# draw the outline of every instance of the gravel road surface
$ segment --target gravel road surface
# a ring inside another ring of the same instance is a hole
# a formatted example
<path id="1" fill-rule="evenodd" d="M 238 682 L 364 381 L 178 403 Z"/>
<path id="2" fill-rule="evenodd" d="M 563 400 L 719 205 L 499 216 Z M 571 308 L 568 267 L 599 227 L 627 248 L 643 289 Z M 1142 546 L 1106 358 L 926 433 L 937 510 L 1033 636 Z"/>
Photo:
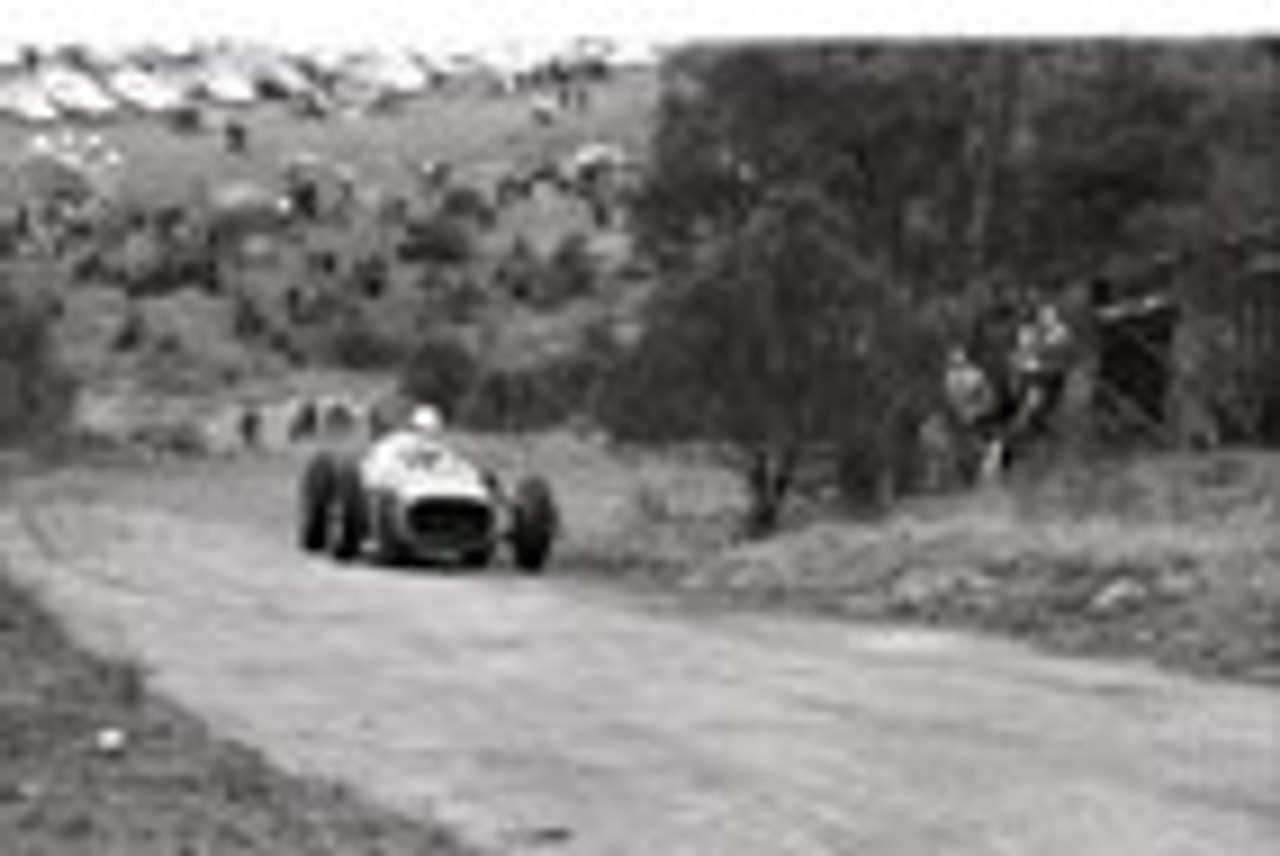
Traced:
<path id="1" fill-rule="evenodd" d="M 919 856 L 923 854 L 1046 856 L 1263 856 L 1280 853 L 1280 694 L 1261 689 L 1193 681 L 1134 665 L 1058 659 L 992 640 L 800 618 L 696 611 L 573 579 L 525 578 L 509 573 L 404 572 L 337 566 L 296 553 L 288 528 L 263 524 L 262 497 L 287 497 L 266 470 L 226 480 L 225 515 L 200 517 L 159 489 L 147 503 L 108 491 L 28 491 L 0 513 L 0 550 L 94 648 L 140 659 L 155 685 L 233 736 L 259 746 L 287 769 L 344 780 L 408 815 L 429 812 L 495 852 L 609 856 Z"/>

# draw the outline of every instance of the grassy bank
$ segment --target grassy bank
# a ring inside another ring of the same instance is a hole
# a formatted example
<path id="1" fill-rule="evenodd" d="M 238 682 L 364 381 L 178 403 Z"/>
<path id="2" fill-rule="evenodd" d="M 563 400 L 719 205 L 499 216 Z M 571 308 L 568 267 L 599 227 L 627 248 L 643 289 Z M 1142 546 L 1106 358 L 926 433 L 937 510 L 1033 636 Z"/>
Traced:
<path id="1" fill-rule="evenodd" d="M 6 579 L 0 565 L 0 851 L 9 856 L 243 856 L 459 856 L 466 851 L 440 830 L 396 817 L 366 805 L 338 786 L 291 778 L 275 771 L 255 752 L 219 739 L 192 717 L 147 693 L 143 676 L 132 666 L 95 659 L 75 649 L 48 615 Z"/>
<path id="2" fill-rule="evenodd" d="M 1280 456 L 1257 453 L 1227 453 L 1200 457 L 1172 457 L 1100 464 L 983 492 L 908 504 L 887 519 L 871 522 L 830 519 L 806 525 L 764 542 L 731 544 L 723 518 L 681 510 L 678 498 L 635 492 L 628 525 L 570 564 L 587 573 L 593 569 L 675 589 L 693 600 L 739 606 L 797 609 L 862 619 L 972 629 L 1017 637 L 1054 650 L 1148 660 L 1179 671 L 1280 685 Z"/>

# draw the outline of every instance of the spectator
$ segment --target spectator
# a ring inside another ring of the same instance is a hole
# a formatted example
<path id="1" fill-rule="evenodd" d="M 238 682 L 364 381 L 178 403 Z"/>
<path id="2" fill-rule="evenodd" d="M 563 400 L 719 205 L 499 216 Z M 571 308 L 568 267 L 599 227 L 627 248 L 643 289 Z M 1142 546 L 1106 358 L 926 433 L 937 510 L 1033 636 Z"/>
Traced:
<path id="1" fill-rule="evenodd" d="M 247 450 L 255 450 L 260 448 L 262 429 L 262 415 L 260 411 L 255 405 L 247 404 L 241 410 L 238 427 L 242 445 Z"/>
<path id="2" fill-rule="evenodd" d="M 241 122 L 233 119 L 228 121 L 224 127 L 224 141 L 227 152 L 234 155 L 245 155 L 249 152 L 250 141 L 248 128 Z"/>
<path id="3" fill-rule="evenodd" d="M 1018 328 L 1011 363 L 1017 406 L 1011 431 L 1021 440 L 1031 440 L 1042 436 L 1048 431 L 1052 417 L 1062 396 L 1070 366 L 1071 335 L 1057 308 L 1050 303 L 1037 308 L 1034 314 Z"/>
<path id="4" fill-rule="evenodd" d="M 1001 406 L 1001 397 L 988 373 L 971 358 L 964 348 L 955 348 L 949 353 L 944 382 L 946 398 L 951 416 L 962 432 L 977 448 L 978 473 L 985 479 L 994 476 L 1003 466 L 1005 455 L 1005 408 Z"/>
<path id="5" fill-rule="evenodd" d="M 300 402 L 289 427 L 290 441 L 299 441 L 314 438 L 318 432 L 319 420 L 318 410 L 314 400 L 307 398 Z"/>

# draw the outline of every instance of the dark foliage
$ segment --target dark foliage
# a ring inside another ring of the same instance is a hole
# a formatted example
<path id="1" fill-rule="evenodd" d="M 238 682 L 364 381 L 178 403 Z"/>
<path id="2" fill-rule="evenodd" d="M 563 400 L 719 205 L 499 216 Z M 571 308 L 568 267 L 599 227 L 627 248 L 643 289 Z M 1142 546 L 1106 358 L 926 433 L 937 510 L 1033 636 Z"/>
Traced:
<path id="1" fill-rule="evenodd" d="M 642 253 L 664 282 L 639 349 L 615 370 L 604 409 L 614 429 L 647 440 L 696 436 L 746 450 L 744 474 L 755 497 L 785 492 L 790 470 L 816 447 L 833 446 L 844 493 L 862 499 L 894 493 L 911 473 L 912 441 L 925 414 L 938 407 L 941 335 L 962 341 L 957 321 L 980 316 L 982 304 L 1080 284 L 1119 262 L 1129 264 L 1210 243 L 1276 203 L 1262 191 L 1280 172 L 1267 140 L 1278 89 L 1265 45 L 1196 50 L 1152 43 L 860 45 L 811 43 L 700 46 L 677 53 L 667 63 L 650 164 L 635 197 L 633 216 Z M 824 228 L 796 229 L 776 204 L 797 188 L 821 188 Z M 853 348 L 851 353 L 798 343 L 825 338 Z M 844 425 L 827 424 L 824 408 L 843 409 Z M 1256 372 L 1240 374 L 1238 385 L 1259 387 Z"/>
<path id="2" fill-rule="evenodd" d="M 401 260 L 413 263 L 428 263 L 446 266 L 460 266 L 469 262 L 475 257 L 475 248 L 472 234 L 465 222 L 458 218 L 441 214 L 436 214 L 424 219 L 414 221 L 406 226 L 404 237 L 398 250 Z"/>
<path id="3" fill-rule="evenodd" d="M 597 378 L 595 365 L 577 353 L 524 368 L 493 370 L 479 377 L 467 400 L 462 417 L 467 424 L 484 430 L 517 431 L 537 430 L 560 424 L 587 409 L 589 394 Z"/>
<path id="4" fill-rule="evenodd" d="M 475 384 L 479 371 L 477 360 L 465 344 L 445 333 L 435 333 L 424 338 L 416 347 L 405 364 L 400 379 L 401 395 L 412 401 L 429 402 L 449 413 L 455 413 Z"/>
<path id="5" fill-rule="evenodd" d="M 777 526 L 799 470 L 817 453 L 847 445 L 851 438 L 874 433 L 888 412 L 899 405 L 901 386 L 894 357 L 910 343 L 903 305 L 894 292 L 892 280 L 849 250 L 848 221 L 821 195 L 797 189 L 766 200 L 740 230 L 712 248 L 695 273 L 660 297 L 653 309 L 644 338 L 619 374 L 616 396 L 606 410 L 613 428 L 630 435 L 724 442 L 742 471 L 751 503 L 749 530 L 761 534 Z"/>
<path id="6" fill-rule="evenodd" d="M 54 355 L 50 332 L 50 317 L 36 305 L 16 294 L 0 281 L 0 446 L 48 438 L 51 433 L 62 427 L 69 414 L 74 388 L 69 376 L 59 366 Z"/>

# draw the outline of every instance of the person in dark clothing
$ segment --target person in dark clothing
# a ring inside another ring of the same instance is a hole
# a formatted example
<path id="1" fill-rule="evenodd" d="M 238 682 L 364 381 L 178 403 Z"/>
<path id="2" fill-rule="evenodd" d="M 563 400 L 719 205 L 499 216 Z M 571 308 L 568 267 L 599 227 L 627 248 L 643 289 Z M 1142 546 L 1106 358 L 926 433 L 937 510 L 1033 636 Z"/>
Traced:
<path id="1" fill-rule="evenodd" d="M 255 405 L 246 405 L 241 412 L 238 426 L 242 445 L 247 450 L 257 450 L 261 446 L 262 414 Z"/>
<path id="2" fill-rule="evenodd" d="M 250 145 L 249 130 L 243 123 L 237 120 L 229 120 L 224 127 L 224 141 L 227 152 L 236 155 L 247 155 Z"/>

